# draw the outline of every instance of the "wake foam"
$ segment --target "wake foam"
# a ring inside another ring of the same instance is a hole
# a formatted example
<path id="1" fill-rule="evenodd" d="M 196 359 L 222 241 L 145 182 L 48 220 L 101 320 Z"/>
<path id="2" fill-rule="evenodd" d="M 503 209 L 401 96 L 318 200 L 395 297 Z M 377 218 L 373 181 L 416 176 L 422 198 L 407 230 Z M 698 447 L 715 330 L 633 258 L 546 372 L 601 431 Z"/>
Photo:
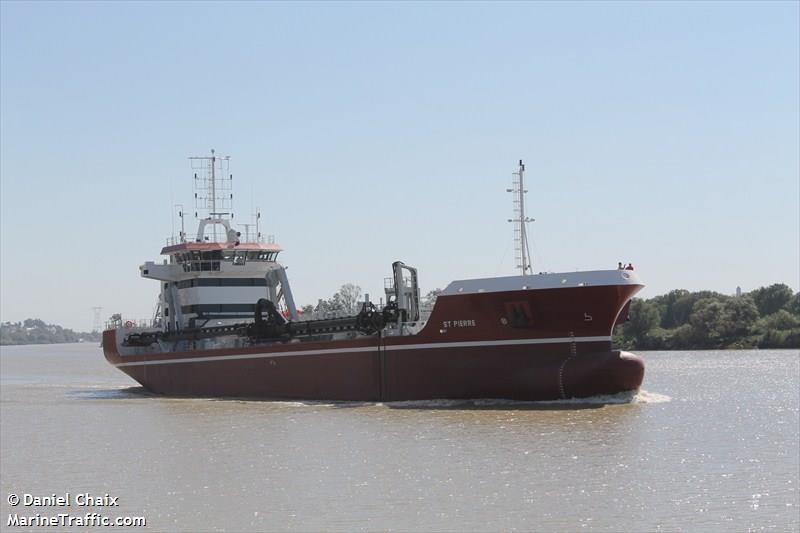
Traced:
<path id="1" fill-rule="evenodd" d="M 662 394 L 640 390 L 634 396 L 633 403 L 649 403 L 653 404 L 664 403 L 671 401 L 672 399 L 669 395 Z"/>
<path id="2" fill-rule="evenodd" d="M 628 391 L 610 395 L 600 395 L 583 398 L 575 398 L 539 401 L 525 401 L 502 399 L 449 400 L 445 399 L 423 400 L 388 402 L 379 405 L 396 408 L 436 408 L 443 409 L 466 408 L 515 408 L 557 407 L 561 406 L 565 407 L 596 406 L 628 404 L 653 404 L 670 402 L 672 398 L 666 395 L 642 390 Z"/>
<path id="3" fill-rule="evenodd" d="M 131 386 L 109 387 L 98 385 L 90 385 L 68 391 L 71 397 L 81 399 L 96 400 L 113 399 L 159 398 L 159 396 L 139 386 Z"/>
<path id="4" fill-rule="evenodd" d="M 649 392 L 644 390 L 637 390 L 633 391 L 627 391 L 611 395 L 600 395 L 584 398 L 573 398 L 561 400 L 555 400 L 536 402 L 534 403 L 549 404 L 557 404 L 594 405 L 619 404 L 651 404 L 669 402 L 672 398 L 662 394 Z"/>
<path id="5" fill-rule="evenodd" d="M 643 390 L 629 391 L 611 395 L 599 395 L 590 397 L 537 401 L 526 401 L 503 399 L 439 399 L 384 402 L 352 401 L 296 400 L 264 400 L 240 398 L 202 398 L 161 396 L 150 392 L 141 387 L 106 387 L 95 385 L 71 391 L 71 396 L 83 399 L 125 399 L 136 398 L 167 399 L 171 401 L 227 401 L 243 403 L 268 403 L 275 406 L 291 408 L 336 408 L 383 407 L 402 409 L 569 409 L 575 409 L 592 407 L 596 408 L 608 405 L 641 404 L 657 404 L 671 401 L 671 397 L 666 395 Z"/>

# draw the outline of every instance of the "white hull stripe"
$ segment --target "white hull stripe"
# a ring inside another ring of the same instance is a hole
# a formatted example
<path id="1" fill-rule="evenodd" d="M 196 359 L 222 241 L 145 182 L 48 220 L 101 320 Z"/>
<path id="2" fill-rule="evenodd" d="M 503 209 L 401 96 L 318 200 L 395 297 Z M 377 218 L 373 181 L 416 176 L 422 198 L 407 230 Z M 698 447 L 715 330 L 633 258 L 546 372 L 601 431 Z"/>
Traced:
<path id="1" fill-rule="evenodd" d="M 114 366 L 118 367 L 201 362 L 221 361 L 296 356 L 338 354 L 342 353 L 375 352 L 379 351 L 377 345 L 368 347 L 361 347 L 315 350 L 244 354 L 238 355 L 194 357 L 120 363 Z M 384 346 L 383 350 L 388 351 L 450 348 L 462 348 L 500 346 L 540 344 L 556 344 L 573 342 L 604 342 L 612 340 L 610 336 L 595 336 L 593 337 L 571 337 L 509 340 L 479 341 L 451 342 Z"/>

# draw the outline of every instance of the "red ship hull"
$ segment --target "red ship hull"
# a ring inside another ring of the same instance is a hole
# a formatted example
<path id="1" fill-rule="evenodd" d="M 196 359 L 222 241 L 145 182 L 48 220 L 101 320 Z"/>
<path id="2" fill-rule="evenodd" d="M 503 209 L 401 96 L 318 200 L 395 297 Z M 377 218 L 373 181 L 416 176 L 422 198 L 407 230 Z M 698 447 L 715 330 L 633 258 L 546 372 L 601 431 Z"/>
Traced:
<path id="1" fill-rule="evenodd" d="M 338 341 L 277 343 L 230 349 L 122 354 L 117 330 L 104 331 L 103 345 L 106 359 L 153 393 L 182 396 L 349 401 L 394 401 L 432 399 L 504 398 L 518 400 L 548 400 L 616 393 L 639 388 L 644 375 L 643 361 L 633 354 L 612 350 L 610 334 L 628 300 L 641 286 L 631 284 L 463 294 L 440 296 L 426 325 L 418 334 L 403 336 L 374 336 Z"/>

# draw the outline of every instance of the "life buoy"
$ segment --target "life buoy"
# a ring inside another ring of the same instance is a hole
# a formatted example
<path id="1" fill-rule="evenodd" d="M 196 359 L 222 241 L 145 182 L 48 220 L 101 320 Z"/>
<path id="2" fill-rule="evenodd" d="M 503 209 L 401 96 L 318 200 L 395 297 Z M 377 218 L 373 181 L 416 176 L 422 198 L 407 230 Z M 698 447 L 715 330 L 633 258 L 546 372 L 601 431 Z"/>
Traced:
<path id="1" fill-rule="evenodd" d="M 132 321 L 129 320 L 124 323 L 124 327 L 127 329 L 131 328 L 134 325 Z"/>

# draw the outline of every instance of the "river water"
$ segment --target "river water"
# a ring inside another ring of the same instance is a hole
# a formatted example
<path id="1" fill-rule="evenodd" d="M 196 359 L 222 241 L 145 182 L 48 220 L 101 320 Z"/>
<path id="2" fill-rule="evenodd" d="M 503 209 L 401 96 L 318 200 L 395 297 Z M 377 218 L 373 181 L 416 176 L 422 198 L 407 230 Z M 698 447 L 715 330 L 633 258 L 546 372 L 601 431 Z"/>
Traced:
<path id="1" fill-rule="evenodd" d="M 167 398 L 150 395 L 105 362 L 98 346 L 80 344 L 1 348 L 0 357 L 0 530 L 28 530 L 9 523 L 9 515 L 52 517 L 60 513 L 83 518 L 91 511 L 110 518 L 145 517 L 146 526 L 129 529 L 143 531 L 312 531 L 392 530 L 407 531 L 799 531 L 800 523 L 800 353 L 787 351 L 642 352 L 647 368 L 643 391 L 637 394 L 555 403 L 519 403 L 498 401 L 341 404 Z M 64 496 L 69 493 L 70 507 L 25 505 L 24 496 Z M 78 506 L 76 494 L 117 497 L 117 507 Z M 75 526 L 31 527 L 33 531 L 80 531 L 93 528 Z M 12 493 L 22 500 L 13 508 L 8 501 Z"/>

